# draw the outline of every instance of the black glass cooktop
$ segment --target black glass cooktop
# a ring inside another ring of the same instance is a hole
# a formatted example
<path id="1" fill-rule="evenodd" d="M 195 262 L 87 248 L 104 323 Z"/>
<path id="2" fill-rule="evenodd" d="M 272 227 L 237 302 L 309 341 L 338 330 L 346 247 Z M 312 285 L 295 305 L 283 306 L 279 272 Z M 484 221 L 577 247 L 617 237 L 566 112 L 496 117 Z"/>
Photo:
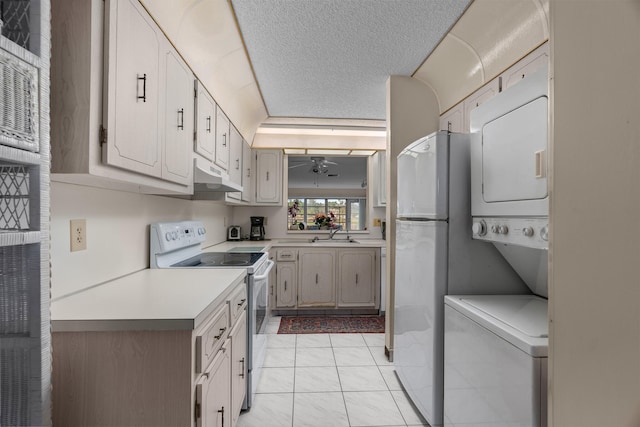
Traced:
<path id="1" fill-rule="evenodd" d="M 171 267 L 231 267 L 229 268 L 251 266 L 257 262 L 265 253 L 259 252 L 232 253 L 224 252 L 204 252 L 200 254 L 180 262 L 172 265 Z"/>

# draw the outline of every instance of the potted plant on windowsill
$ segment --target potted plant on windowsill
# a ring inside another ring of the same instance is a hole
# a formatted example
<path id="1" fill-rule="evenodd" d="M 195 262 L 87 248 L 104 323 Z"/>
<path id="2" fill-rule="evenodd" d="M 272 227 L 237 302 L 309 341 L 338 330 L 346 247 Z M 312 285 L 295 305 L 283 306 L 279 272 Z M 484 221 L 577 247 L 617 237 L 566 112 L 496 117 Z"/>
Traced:
<path id="1" fill-rule="evenodd" d="M 334 226 L 335 215 L 330 211 L 329 214 L 321 213 L 316 214 L 314 221 L 320 230 L 327 230 L 333 228 Z"/>
<path id="2" fill-rule="evenodd" d="M 297 214 L 299 213 L 300 209 L 299 205 L 299 201 L 296 199 L 291 206 L 288 207 L 288 214 L 292 221 L 288 228 L 291 230 L 300 230 L 304 229 L 304 224 L 302 223 L 298 223 L 297 218 Z"/>

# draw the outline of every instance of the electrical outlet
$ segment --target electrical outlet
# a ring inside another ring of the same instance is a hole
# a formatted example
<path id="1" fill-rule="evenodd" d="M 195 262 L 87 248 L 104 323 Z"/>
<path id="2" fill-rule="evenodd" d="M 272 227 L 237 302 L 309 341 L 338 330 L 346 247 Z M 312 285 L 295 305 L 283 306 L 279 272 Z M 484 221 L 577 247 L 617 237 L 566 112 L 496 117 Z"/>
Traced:
<path id="1" fill-rule="evenodd" d="M 379 218 L 374 218 L 373 221 L 373 226 L 376 227 L 380 227 L 381 225 L 381 219 Z"/>
<path id="2" fill-rule="evenodd" d="M 70 221 L 70 251 L 72 252 L 79 251 L 87 249 L 86 232 L 86 219 L 75 219 Z"/>

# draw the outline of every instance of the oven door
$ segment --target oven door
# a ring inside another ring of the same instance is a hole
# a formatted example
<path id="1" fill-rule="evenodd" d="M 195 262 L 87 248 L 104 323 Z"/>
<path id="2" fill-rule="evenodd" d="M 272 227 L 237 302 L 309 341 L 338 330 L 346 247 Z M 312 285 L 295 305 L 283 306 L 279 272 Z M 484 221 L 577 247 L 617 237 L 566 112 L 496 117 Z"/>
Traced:
<path id="1" fill-rule="evenodd" d="M 248 362 L 247 391 L 243 409 L 247 409 L 251 407 L 256 391 L 266 353 L 266 328 L 269 316 L 269 274 L 274 265 L 273 261 L 267 259 L 258 267 L 254 273 L 249 275 L 248 288 L 249 292 L 248 343 Z"/>

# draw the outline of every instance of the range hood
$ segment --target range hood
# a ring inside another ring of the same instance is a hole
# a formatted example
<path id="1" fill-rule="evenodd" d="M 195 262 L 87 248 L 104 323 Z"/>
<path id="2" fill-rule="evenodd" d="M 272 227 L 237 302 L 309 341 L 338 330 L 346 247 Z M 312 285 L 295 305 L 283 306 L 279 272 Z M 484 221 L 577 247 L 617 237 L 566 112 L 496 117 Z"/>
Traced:
<path id="1" fill-rule="evenodd" d="M 239 185 L 230 181 L 228 174 L 211 162 L 197 157 L 194 160 L 194 191 L 199 192 L 241 192 L 243 188 Z"/>

